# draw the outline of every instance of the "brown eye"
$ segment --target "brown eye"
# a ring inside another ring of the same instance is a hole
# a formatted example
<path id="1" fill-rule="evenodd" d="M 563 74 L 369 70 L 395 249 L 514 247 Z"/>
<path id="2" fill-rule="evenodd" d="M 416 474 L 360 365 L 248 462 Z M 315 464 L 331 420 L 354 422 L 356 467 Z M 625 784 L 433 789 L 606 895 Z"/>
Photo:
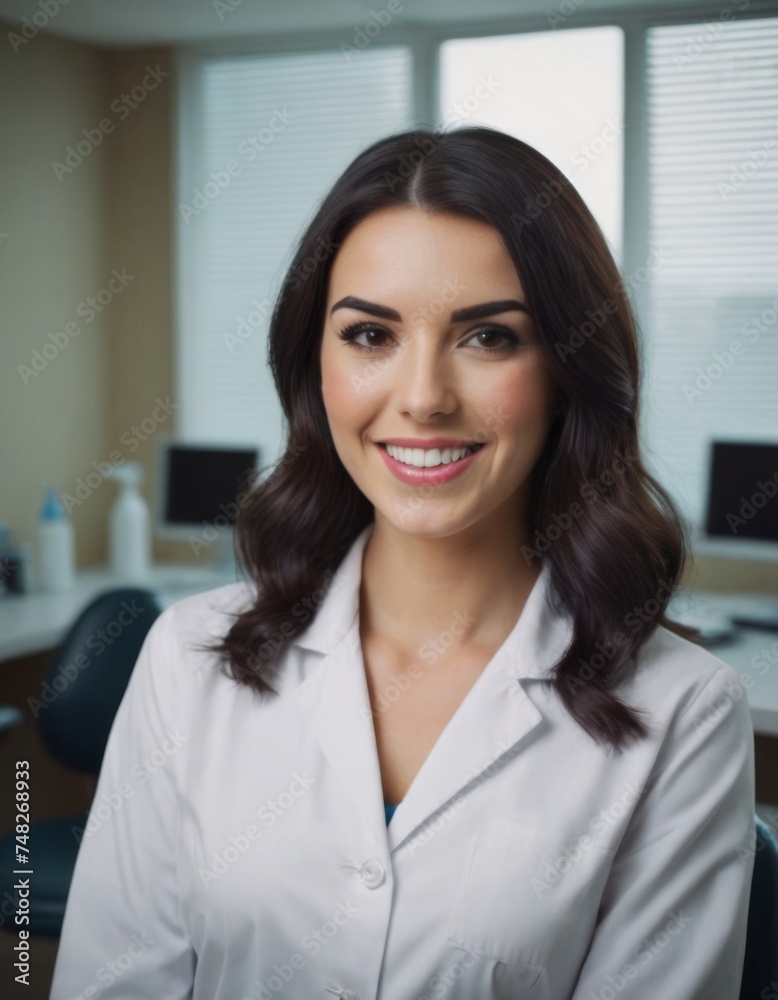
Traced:
<path id="1" fill-rule="evenodd" d="M 500 326 L 491 325 L 473 333 L 470 339 L 477 338 L 487 338 L 502 337 L 506 342 L 495 347 L 489 347 L 487 343 L 484 347 L 484 339 L 479 340 L 480 345 L 476 349 L 492 353 L 496 353 L 511 350 L 520 344 L 519 338 L 511 331 L 507 328 Z"/>
<path id="2" fill-rule="evenodd" d="M 372 323 L 361 321 L 349 325 L 342 330 L 338 335 L 340 339 L 349 343 L 358 350 L 369 351 L 377 349 L 384 345 L 378 344 L 370 344 L 358 343 L 355 338 L 363 333 L 367 335 L 377 334 L 379 338 L 388 332 Z"/>

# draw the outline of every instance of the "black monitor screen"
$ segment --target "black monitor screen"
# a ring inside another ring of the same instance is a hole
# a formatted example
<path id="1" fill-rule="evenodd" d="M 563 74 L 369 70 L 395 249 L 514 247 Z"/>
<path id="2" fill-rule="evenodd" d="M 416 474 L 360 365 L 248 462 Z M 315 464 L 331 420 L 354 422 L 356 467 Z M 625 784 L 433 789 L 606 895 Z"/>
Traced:
<path id="1" fill-rule="evenodd" d="M 778 444 L 753 443 L 714 442 L 712 448 L 706 530 L 709 536 L 767 541 L 778 541 Z"/>
<path id="2" fill-rule="evenodd" d="M 166 493 L 164 500 L 164 521 L 171 525 L 201 525 L 203 521 L 212 523 L 218 516 L 222 524 L 225 516 L 234 522 L 236 499 L 250 487 L 252 474 L 258 462 L 258 450 L 175 446 L 167 448 Z"/>

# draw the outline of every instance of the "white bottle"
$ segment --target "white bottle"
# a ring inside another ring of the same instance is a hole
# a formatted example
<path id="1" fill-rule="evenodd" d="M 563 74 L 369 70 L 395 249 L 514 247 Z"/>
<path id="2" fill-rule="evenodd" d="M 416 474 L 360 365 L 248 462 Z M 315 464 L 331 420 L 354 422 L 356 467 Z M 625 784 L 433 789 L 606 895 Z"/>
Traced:
<path id="1" fill-rule="evenodd" d="M 60 499 L 54 486 L 48 486 L 38 525 L 39 559 L 39 588 L 45 593 L 63 593 L 71 590 L 75 582 L 75 550 L 73 525 Z"/>
<path id="2" fill-rule="evenodd" d="M 138 462 L 128 462 L 124 465 L 114 467 L 109 475 L 122 484 L 122 489 L 111 510 L 109 534 L 109 551 L 112 574 L 123 581 L 140 583 L 148 582 L 151 571 L 151 535 L 149 510 L 138 489 L 143 477 L 143 468 Z"/>

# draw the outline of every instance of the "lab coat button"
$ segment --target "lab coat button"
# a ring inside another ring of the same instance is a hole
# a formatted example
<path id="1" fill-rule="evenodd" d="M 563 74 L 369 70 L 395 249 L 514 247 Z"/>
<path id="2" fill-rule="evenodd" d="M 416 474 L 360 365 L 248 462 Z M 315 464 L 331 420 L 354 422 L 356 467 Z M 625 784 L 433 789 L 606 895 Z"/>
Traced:
<path id="1" fill-rule="evenodd" d="M 375 888 L 383 883 L 385 876 L 385 871 L 383 866 L 378 859 L 373 858 L 366 862 L 361 871 L 362 878 L 365 885 L 370 888 Z"/>
<path id="2" fill-rule="evenodd" d="M 359 1000 L 359 996 L 357 992 L 353 990 L 349 989 L 345 989 L 340 992 L 339 996 L 339 1000 Z"/>

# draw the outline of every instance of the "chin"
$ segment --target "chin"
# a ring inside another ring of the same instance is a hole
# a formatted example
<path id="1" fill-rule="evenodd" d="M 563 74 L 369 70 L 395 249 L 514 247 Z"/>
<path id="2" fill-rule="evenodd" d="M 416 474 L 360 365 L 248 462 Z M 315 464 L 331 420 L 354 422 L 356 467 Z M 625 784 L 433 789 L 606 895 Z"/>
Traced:
<path id="1" fill-rule="evenodd" d="M 409 508 L 406 518 L 395 512 L 386 515 L 379 507 L 374 507 L 376 518 L 380 517 L 396 531 L 411 536 L 429 538 L 443 538 L 455 535 L 466 530 L 477 522 L 478 518 L 446 515 L 442 511 L 438 517 L 433 510 L 412 510 L 413 498 L 408 502 L 403 504 Z M 422 499 L 422 505 L 430 502 Z"/>

